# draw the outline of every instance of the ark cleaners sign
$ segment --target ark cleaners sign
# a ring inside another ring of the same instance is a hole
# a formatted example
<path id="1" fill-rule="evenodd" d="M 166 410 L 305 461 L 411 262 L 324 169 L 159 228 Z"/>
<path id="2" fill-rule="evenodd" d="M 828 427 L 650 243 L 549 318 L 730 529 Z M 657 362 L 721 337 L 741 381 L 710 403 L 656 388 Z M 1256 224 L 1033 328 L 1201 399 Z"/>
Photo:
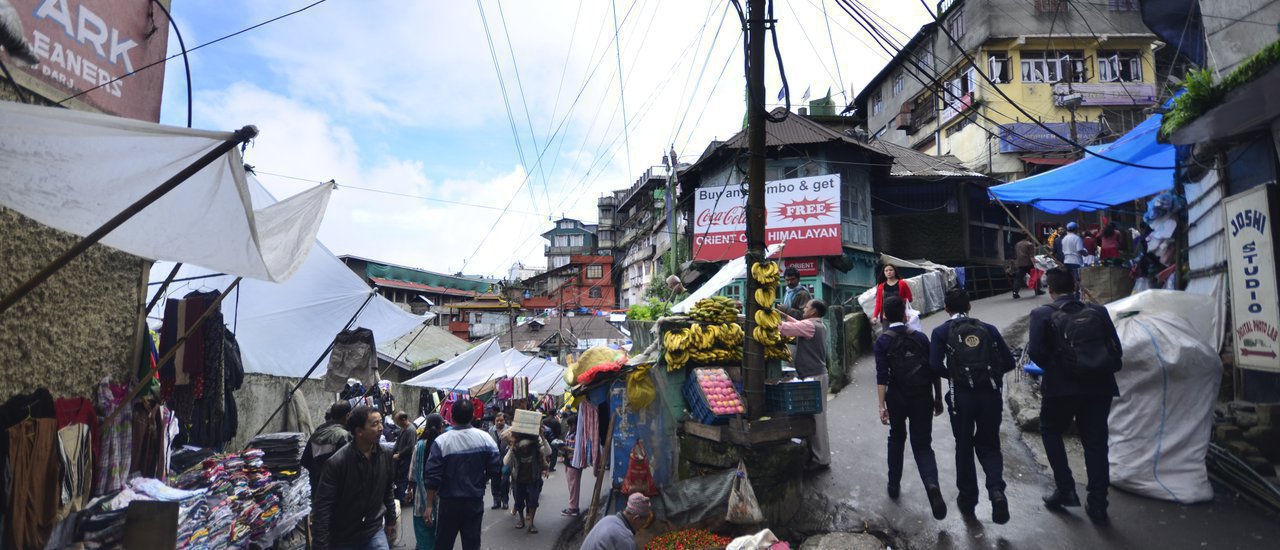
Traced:
<path id="1" fill-rule="evenodd" d="M 766 245 L 786 243 L 780 255 L 784 257 L 805 257 L 839 255 L 842 251 L 840 232 L 840 175 L 819 176 L 766 182 Z M 696 190 L 693 251 L 695 260 L 720 261 L 742 257 L 746 251 L 746 195 L 744 187 L 730 185 L 718 187 L 703 187 Z"/>
<path id="2" fill-rule="evenodd" d="M 1277 275 L 1275 267 L 1276 184 L 1257 186 L 1257 187 L 1222 200 L 1226 218 L 1225 228 L 1227 236 L 1234 347 L 1237 365 L 1243 368 L 1280 372 L 1280 295 L 1277 291 Z"/>

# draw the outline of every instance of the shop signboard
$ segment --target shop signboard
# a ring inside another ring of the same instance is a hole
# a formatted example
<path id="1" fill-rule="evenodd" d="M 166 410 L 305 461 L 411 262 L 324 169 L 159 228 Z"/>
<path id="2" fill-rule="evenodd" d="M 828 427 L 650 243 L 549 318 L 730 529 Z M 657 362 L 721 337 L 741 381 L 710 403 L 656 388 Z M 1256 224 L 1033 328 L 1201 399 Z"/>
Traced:
<path id="1" fill-rule="evenodd" d="M 796 258 L 785 261 L 785 268 L 795 268 L 798 272 L 800 276 L 814 276 L 818 274 L 818 267 L 820 259 L 816 258 Z"/>
<path id="2" fill-rule="evenodd" d="M 1231 299 L 1232 336 L 1237 366 L 1248 369 L 1280 372 L 1280 294 L 1277 290 L 1277 274 L 1275 270 L 1275 222 L 1280 205 L 1277 200 L 1277 184 L 1259 186 L 1222 200 L 1226 218 L 1225 228 L 1228 245 L 1228 263 Z"/>
<path id="3" fill-rule="evenodd" d="M 19 84 L 56 103 L 87 90 L 92 90 L 65 104 L 138 120 L 159 122 L 165 68 L 163 62 L 148 68 L 151 63 L 164 60 L 166 53 L 169 23 L 164 13 L 152 5 L 152 0 L 115 0 L 110 2 L 83 0 L 10 0 L 21 24 L 24 38 L 38 63 L 28 66 L 6 51 L 0 56 Z M 160 0 L 167 8 L 171 0 Z"/>
<path id="4" fill-rule="evenodd" d="M 787 258 L 829 256 L 842 254 L 840 219 L 840 176 L 834 174 L 766 182 L 766 245 L 785 243 L 780 256 Z M 722 261 L 742 257 L 746 251 L 746 189 L 737 185 L 697 188 L 695 197 L 694 260 Z"/>

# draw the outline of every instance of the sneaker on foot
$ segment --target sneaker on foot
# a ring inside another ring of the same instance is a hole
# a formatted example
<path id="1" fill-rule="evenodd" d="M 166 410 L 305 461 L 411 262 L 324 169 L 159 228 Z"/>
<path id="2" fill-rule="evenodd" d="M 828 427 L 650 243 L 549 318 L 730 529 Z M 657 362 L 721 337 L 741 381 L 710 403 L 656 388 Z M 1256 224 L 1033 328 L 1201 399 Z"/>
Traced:
<path id="1" fill-rule="evenodd" d="M 1090 505 L 1086 505 L 1086 514 L 1096 525 L 1110 525 L 1110 519 L 1107 511 L 1105 508 L 1095 507 Z"/>
<path id="2" fill-rule="evenodd" d="M 887 490 L 888 496 L 892 499 L 896 500 L 899 496 L 900 492 L 900 487 L 898 483 L 889 482 L 887 486 Z"/>
<path id="3" fill-rule="evenodd" d="M 576 517 L 580 515 L 580 512 L 576 509 L 570 508 L 566 508 L 560 512 L 562 516 L 567 517 Z"/>
<path id="4" fill-rule="evenodd" d="M 499 502 L 494 502 L 490 509 L 495 509 L 493 510 L 500 509 L 501 507 L 501 503 Z"/>
<path id="5" fill-rule="evenodd" d="M 927 485 L 926 491 L 933 515 L 937 520 L 941 520 L 945 518 L 947 513 L 947 508 L 939 487 L 936 485 Z"/>

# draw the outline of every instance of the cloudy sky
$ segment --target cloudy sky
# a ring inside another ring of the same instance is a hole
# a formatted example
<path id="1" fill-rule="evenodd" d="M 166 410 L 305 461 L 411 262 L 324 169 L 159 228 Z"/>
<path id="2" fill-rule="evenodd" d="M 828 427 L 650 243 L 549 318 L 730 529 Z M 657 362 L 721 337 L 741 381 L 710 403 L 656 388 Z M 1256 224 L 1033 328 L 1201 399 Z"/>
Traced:
<path id="1" fill-rule="evenodd" d="M 541 234 L 562 214 L 594 223 L 596 199 L 607 191 L 628 187 L 672 145 L 684 160 L 694 160 L 712 139 L 725 139 L 741 129 L 744 111 L 742 33 L 735 11 L 727 1 L 679 0 L 616 0 L 619 50 L 615 48 L 614 2 L 602 0 L 449 1 L 329 0 L 305 11 L 190 54 L 195 127 L 226 130 L 254 123 L 262 133 L 245 154 L 268 189 L 281 198 L 330 178 L 339 182 L 319 237 L 331 250 L 438 271 L 503 275 L 514 261 L 543 265 Z M 775 8 L 782 57 L 795 103 L 807 87 L 815 99 L 831 88 L 838 104 L 852 98 L 889 58 L 832 0 L 779 0 Z M 315 0 L 184 0 L 174 2 L 173 15 L 189 48 L 310 4 Z M 929 18 L 924 6 L 909 0 L 861 0 L 886 23 L 911 34 Z M 162 122 L 185 125 L 187 100 L 182 65 L 177 58 L 167 65 Z M 768 61 L 768 101 L 775 104 L 780 85 L 776 62 Z M 179 52 L 177 39 L 170 34 L 170 53 Z M 900 43 L 906 37 L 889 27 Z"/>

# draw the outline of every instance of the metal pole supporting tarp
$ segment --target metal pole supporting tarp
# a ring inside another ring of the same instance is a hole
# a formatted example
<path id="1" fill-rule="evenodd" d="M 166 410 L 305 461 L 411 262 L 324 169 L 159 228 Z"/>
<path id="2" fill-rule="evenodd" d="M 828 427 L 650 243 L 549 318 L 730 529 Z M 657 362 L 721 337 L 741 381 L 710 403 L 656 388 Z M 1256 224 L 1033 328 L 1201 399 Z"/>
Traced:
<path id="1" fill-rule="evenodd" d="M 0 315 L 54 274 L 97 242 L 141 211 L 174 189 L 179 185 L 239 145 L 256 137 L 259 132 L 255 126 L 249 125 L 238 130 L 228 139 L 204 155 L 162 184 L 138 200 L 94 231 L 80 240 L 67 251 L 21 285 L 0 300 Z"/>

